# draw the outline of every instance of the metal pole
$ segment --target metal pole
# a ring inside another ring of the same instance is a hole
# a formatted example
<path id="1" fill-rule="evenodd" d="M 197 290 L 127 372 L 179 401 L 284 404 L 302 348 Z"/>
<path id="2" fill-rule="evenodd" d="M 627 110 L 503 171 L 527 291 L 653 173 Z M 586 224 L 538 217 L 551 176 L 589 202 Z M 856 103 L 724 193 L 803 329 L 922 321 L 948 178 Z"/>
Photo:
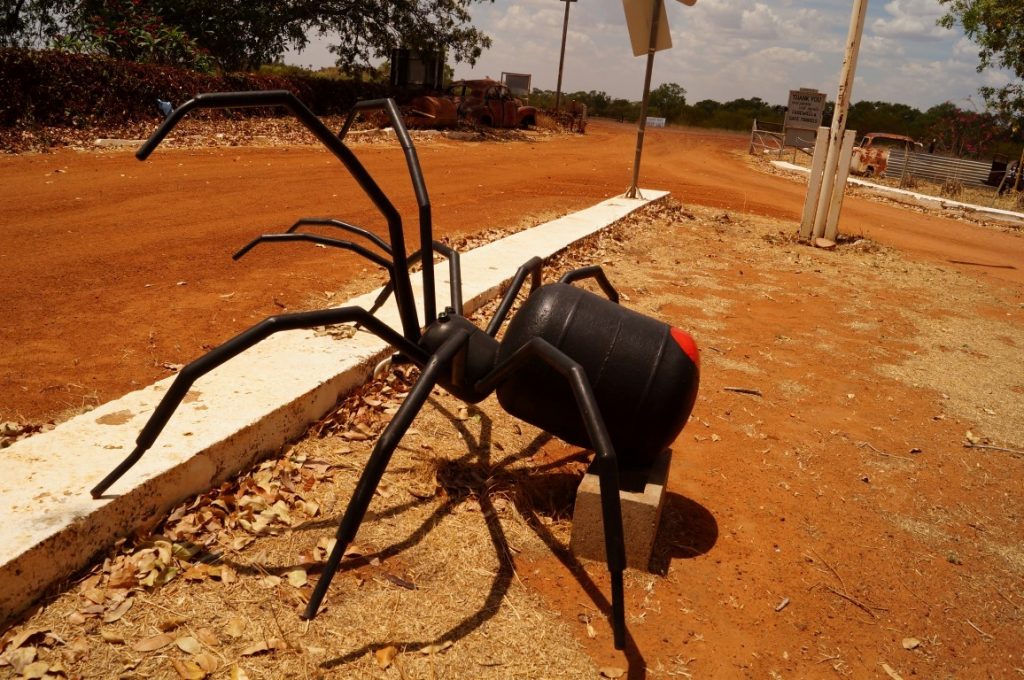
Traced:
<path id="1" fill-rule="evenodd" d="M 561 92 L 564 62 L 568 23 L 569 18 L 570 2 L 576 0 L 562 0 L 565 4 L 565 8 L 561 46 L 556 92 L 556 99 L 555 106 L 556 116 L 560 111 Z"/>
<path id="2" fill-rule="evenodd" d="M 835 182 L 843 137 L 845 132 L 847 115 L 850 102 L 860 44 L 869 0 L 854 0 L 839 88 L 830 131 L 828 152 L 824 173 L 824 179 L 815 217 L 813 233 L 814 238 L 822 237 L 825 230 L 825 224 L 834 191 L 843 192 L 845 187 L 835 187 Z"/>
<path id="3" fill-rule="evenodd" d="M 651 81 L 659 27 L 659 19 L 662 6 L 662 0 L 655 0 L 653 4 L 653 11 L 643 94 L 638 127 L 637 142 L 634 161 L 632 181 L 630 187 L 624 195 L 628 198 L 638 198 L 638 180 L 646 123 L 650 86 Z"/>

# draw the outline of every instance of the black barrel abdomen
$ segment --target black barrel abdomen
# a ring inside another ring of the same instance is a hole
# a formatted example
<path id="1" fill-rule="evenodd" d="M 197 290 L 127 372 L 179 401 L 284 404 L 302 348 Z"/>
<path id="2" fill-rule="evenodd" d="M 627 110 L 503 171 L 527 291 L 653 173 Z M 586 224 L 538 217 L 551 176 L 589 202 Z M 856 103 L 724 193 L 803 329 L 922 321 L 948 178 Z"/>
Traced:
<path id="1" fill-rule="evenodd" d="M 534 337 L 542 338 L 581 365 L 590 381 L 621 466 L 643 466 L 672 443 L 689 417 L 696 396 L 699 379 L 699 359 L 693 342 L 686 333 L 569 284 L 552 284 L 540 288 L 527 299 L 509 325 L 499 351 L 499 364 Z M 499 385 L 497 392 L 502 407 L 510 413 L 573 444 L 592 448 L 568 380 L 537 358 Z"/>

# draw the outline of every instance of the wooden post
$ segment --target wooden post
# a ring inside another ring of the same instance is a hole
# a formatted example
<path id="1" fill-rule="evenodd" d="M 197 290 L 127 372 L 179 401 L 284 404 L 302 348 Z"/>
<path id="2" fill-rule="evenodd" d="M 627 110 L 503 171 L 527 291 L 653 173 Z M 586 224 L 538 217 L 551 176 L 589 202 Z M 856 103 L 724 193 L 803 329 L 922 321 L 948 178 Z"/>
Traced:
<path id="1" fill-rule="evenodd" d="M 561 91 L 567 32 L 569 16 L 570 2 L 574 2 L 577 0 L 562 0 L 565 4 L 565 9 L 563 25 L 558 75 L 556 89 L 556 100 L 555 104 L 556 116 L 560 111 Z"/>
<path id="2" fill-rule="evenodd" d="M 831 126 L 822 187 L 815 216 L 813 234 L 816 239 L 824 235 L 827 216 L 832 199 L 832 194 L 836 189 L 836 179 L 842 140 L 844 135 L 859 51 L 867 10 L 868 0 L 854 0 L 844 59 L 841 72 L 840 83 Z M 846 187 L 838 187 L 841 192 Z"/>
<path id="3" fill-rule="evenodd" d="M 834 242 L 838 235 L 838 221 L 845 194 L 846 183 L 848 178 L 853 147 L 857 131 L 846 130 L 839 158 L 839 165 L 825 226 L 824 239 Z"/>
<path id="4" fill-rule="evenodd" d="M 801 222 L 800 233 L 801 238 L 810 238 L 813 233 L 813 222 L 817 207 L 819 194 L 821 190 L 823 172 L 828 146 L 829 127 L 820 126 L 817 132 L 808 185 Z"/>

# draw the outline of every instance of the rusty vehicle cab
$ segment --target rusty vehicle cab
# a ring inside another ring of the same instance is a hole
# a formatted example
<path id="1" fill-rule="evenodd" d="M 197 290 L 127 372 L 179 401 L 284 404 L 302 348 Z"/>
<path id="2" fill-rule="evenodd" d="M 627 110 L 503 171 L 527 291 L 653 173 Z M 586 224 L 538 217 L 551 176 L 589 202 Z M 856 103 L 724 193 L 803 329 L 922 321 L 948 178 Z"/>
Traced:
<path id="1" fill-rule="evenodd" d="M 869 133 L 864 136 L 860 145 L 853 148 L 850 164 L 850 172 L 857 175 L 869 177 L 882 175 L 886 171 L 891 148 L 902 148 L 908 153 L 924 146 L 909 136 L 885 133 Z"/>
<path id="2" fill-rule="evenodd" d="M 507 86 L 490 79 L 466 80 L 453 82 L 448 89 L 449 94 L 456 104 L 460 119 L 474 124 L 505 128 L 525 127 L 536 124 L 536 107 L 524 106 L 521 101 L 513 95 Z"/>

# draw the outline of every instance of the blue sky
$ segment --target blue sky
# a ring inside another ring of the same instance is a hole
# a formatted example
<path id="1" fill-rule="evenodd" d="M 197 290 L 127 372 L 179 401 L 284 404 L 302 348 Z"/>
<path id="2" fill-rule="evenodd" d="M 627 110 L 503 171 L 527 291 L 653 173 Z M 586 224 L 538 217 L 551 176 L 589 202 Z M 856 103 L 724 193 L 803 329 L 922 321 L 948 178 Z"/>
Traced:
<path id="1" fill-rule="evenodd" d="M 853 0 L 700 0 L 692 7 L 666 0 L 674 48 L 656 54 L 652 86 L 671 81 L 684 86 L 690 104 L 705 98 L 723 101 L 743 97 L 759 97 L 771 103 L 785 103 L 789 89 L 812 86 L 835 98 Z M 983 85 L 1003 85 L 1010 75 L 998 72 L 976 73 L 977 47 L 956 30 L 945 30 L 934 23 L 944 10 L 937 0 L 870 0 L 852 99 L 900 102 L 922 109 L 950 100 L 962 108 L 984 108 L 976 91 Z M 533 87 L 555 89 L 564 7 L 560 0 L 498 0 L 471 5 L 475 25 L 492 37 L 493 45 L 474 65 L 454 64 L 456 77 L 499 77 L 502 71 L 533 74 Z M 562 90 L 603 90 L 613 97 L 640 99 L 646 58 L 632 56 L 621 0 L 580 0 L 571 4 Z M 289 63 L 319 66 L 333 62 L 319 40 L 303 53 L 288 57 Z"/>

